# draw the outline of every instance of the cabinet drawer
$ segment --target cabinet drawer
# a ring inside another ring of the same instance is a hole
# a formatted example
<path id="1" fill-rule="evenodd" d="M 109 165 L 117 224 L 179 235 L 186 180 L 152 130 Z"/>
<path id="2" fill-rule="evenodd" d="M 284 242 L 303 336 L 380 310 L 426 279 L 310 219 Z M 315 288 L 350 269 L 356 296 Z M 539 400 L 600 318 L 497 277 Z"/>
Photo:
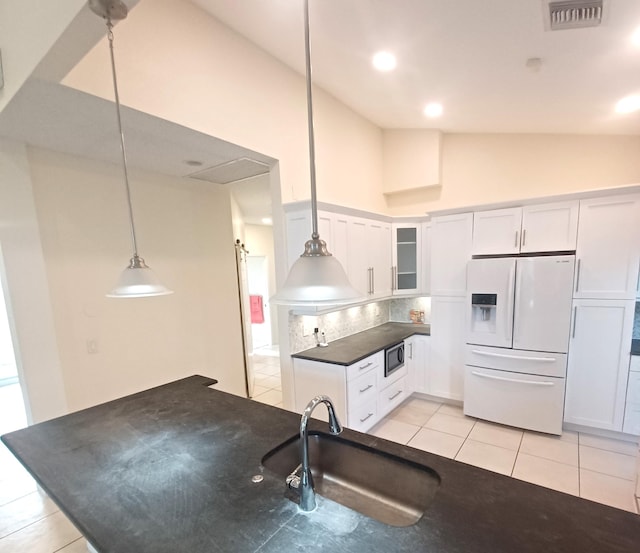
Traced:
<path id="1" fill-rule="evenodd" d="M 378 408 L 380 416 L 384 416 L 400 404 L 408 396 L 407 383 L 407 377 L 403 377 L 379 392 L 378 399 Z"/>
<path id="2" fill-rule="evenodd" d="M 350 409 L 353 406 L 359 406 L 364 402 L 371 398 L 375 398 L 377 394 L 377 379 L 375 370 L 370 370 L 363 374 L 357 378 L 347 382 L 348 396 L 348 404 Z"/>
<path id="3" fill-rule="evenodd" d="M 374 398 L 355 408 L 349 408 L 348 427 L 354 430 L 365 432 L 371 428 L 378 420 L 377 398 L 375 396 Z"/>
<path id="4" fill-rule="evenodd" d="M 347 380 L 352 380 L 369 371 L 384 371 L 384 351 L 380 351 L 355 363 L 346 367 Z"/>

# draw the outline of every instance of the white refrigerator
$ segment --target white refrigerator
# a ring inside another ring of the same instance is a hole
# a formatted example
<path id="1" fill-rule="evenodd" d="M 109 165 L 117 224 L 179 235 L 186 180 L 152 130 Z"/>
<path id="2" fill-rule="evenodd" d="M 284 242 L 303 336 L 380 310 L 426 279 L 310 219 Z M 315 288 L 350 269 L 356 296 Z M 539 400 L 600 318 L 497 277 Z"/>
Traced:
<path id="1" fill-rule="evenodd" d="M 560 435 L 562 427 L 566 370 L 566 354 L 569 342 L 575 257 L 571 255 L 549 256 L 484 258 L 471 260 L 468 267 L 468 318 L 465 370 L 464 412 L 468 415 L 509 425 Z"/>

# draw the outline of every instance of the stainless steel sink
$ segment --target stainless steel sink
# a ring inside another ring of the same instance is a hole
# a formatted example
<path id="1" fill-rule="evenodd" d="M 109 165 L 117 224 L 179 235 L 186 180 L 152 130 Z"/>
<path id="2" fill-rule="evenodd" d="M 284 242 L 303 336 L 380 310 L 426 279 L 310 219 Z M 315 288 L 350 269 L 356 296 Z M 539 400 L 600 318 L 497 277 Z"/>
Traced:
<path id="1" fill-rule="evenodd" d="M 394 526 L 410 526 L 418 521 L 433 500 L 440 483 L 440 476 L 430 468 L 336 436 L 319 432 L 309 432 L 310 465 L 316 492 L 323 496 L 379 521 Z M 300 438 L 296 435 L 267 453 L 262 460 L 263 467 L 283 478 L 283 487 L 285 478 L 293 472 L 300 463 Z"/>

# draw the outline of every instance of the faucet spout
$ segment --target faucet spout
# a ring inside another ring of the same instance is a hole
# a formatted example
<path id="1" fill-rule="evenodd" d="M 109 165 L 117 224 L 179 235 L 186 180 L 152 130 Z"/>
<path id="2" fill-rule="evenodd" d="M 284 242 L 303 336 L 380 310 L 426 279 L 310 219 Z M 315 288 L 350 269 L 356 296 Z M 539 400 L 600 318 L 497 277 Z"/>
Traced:
<path id="1" fill-rule="evenodd" d="M 301 473 L 298 489 L 300 496 L 300 508 L 304 511 L 313 511 L 316 506 L 315 493 L 313 484 L 313 480 L 309 464 L 308 433 L 308 422 L 311 415 L 314 410 L 319 404 L 324 403 L 328 410 L 330 432 L 333 434 L 338 434 L 342 431 L 342 427 L 337 417 L 332 400 L 328 396 L 320 395 L 314 398 L 309 402 L 304 411 L 301 418 L 300 428 L 301 460 Z"/>

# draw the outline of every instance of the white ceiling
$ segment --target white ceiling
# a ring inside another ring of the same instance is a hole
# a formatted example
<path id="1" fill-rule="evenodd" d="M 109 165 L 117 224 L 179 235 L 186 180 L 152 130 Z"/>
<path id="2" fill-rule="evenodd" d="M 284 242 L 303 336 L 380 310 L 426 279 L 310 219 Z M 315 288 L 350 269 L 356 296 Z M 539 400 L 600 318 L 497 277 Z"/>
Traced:
<path id="1" fill-rule="evenodd" d="M 634 46 L 630 37 L 640 25 L 640 0 L 605 0 L 605 18 L 601 27 L 545 32 L 543 16 L 544 0 L 310 0 L 313 80 L 362 115 L 383 128 L 439 128 L 451 132 L 640 134 L 640 113 L 624 116 L 612 112 L 617 100 L 632 93 L 640 94 L 640 45 Z M 217 18 L 299 72 L 304 73 L 302 0 L 191 0 Z M 370 56 L 379 49 L 393 50 L 398 59 L 398 68 L 392 73 L 378 73 L 371 68 Z M 445 113 L 440 119 L 430 120 L 421 115 L 425 103 L 434 100 L 444 103 Z M 536 73 L 525 66 L 527 58 L 542 58 L 542 68 Z"/>

